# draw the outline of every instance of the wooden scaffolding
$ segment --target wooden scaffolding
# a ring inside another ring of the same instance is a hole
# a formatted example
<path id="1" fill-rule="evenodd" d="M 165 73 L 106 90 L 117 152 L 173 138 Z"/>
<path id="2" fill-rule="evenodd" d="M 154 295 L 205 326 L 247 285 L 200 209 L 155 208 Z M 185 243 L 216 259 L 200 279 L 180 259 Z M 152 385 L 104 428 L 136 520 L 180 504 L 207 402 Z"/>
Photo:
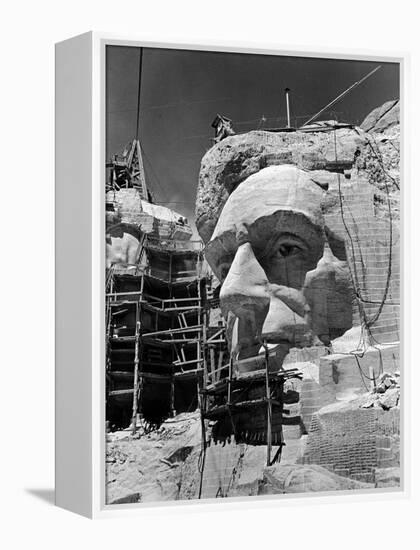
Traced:
<path id="1" fill-rule="evenodd" d="M 283 424 L 297 424 L 301 419 L 290 414 L 287 404 L 291 402 L 284 390 L 285 381 L 292 378 L 301 378 L 301 372 L 292 365 L 283 366 L 277 362 L 275 351 L 271 351 L 264 342 L 265 353 L 254 358 L 238 361 L 229 356 L 226 339 L 225 328 L 221 322 L 217 327 L 208 325 L 209 306 L 217 307 L 217 300 L 207 300 L 208 307 L 204 313 L 203 334 L 203 363 L 201 401 L 203 424 L 208 420 L 212 422 L 212 439 L 223 443 L 233 437 L 237 443 L 244 443 L 267 446 L 267 466 L 279 460 L 284 443 L 283 432 Z M 272 458 L 272 454 L 274 445 L 279 447 Z M 203 439 L 203 448 L 205 452 L 207 440 Z M 203 425 L 203 438 L 206 436 L 206 427 Z M 247 363 L 247 369 L 240 368 L 241 364 Z"/>
<path id="2" fill-rule="evenodd" d="M 134 433 L 140 421 L 144 419 L 156 424 L 167 416 L 196 407 L 198 402 L 198 389 L 203 360 L 202 352 L 203 312 L 205 300 L 205 278 L 202 274 L 202 242 L 180 241 L 168 241 L 162 242 L 146 237 L 142 242 L 137 264 L 133 266 L 114 266 L 107 278 L 107 417 L 112 420 L 112 411 L 120 410 L 119 426 L 130 423 Z"/>

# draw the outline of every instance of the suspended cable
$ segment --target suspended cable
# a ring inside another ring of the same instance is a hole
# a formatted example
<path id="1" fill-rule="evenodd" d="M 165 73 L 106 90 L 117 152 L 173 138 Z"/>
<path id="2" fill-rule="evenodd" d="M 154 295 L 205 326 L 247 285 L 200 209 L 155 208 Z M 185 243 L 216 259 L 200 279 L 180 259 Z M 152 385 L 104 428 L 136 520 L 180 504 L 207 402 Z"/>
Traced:
<path id="1" fill-rule="evenodd" d="M 371 71 L 361 79 L 353 84 L 333 100 L 304 123 L 303 126 L 307 125 L 316 119 L 324 112 L 329 108 L 336 104 L 340 100 L 346 96 L 350 91 L 354 89 L 366 80 L 380 69 L 381 64 Z"/>
<path id="2" fill-rule="evenodd" d="M 144 157 L 150 168 L 151 174 L 153 175 L 155 183 L 156 183 L 162 195 L 162 199 L 166 197 L 166 193 L 160 181 L 146 152 L 143 145 L 141 141 L 139 140 L 141 150 Z M 160 201 L 163 202 L 167 202 L 165 201 Z"/>
<path id="3" fill-rule="evenodd" d="M 140 110 L 141 88 L 142 73 L 143 53 L 143 49 L 141 46 L 139 56 L 139 62 L 138 83 L 137 108 L 136 110 L 137 114 L 136 119 L 136 132 L 135 137 L 137 140 L 139 136 L 140 114 Z"/>

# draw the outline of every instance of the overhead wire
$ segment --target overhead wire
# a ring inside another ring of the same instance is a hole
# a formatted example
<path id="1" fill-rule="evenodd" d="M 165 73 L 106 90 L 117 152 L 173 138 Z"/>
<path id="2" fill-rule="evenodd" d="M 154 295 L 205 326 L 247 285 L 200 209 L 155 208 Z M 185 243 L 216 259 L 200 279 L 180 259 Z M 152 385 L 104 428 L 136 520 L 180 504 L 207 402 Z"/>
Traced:
<path id="1" fill-rule="evenodd" d="M 152 163 L 144 148 L 144 146 L 141 140 L 139 140 L 141 150 L 143 155 L 145 159 L 148 164 L 151 174 L 153 177 L 155 182 L 159 189 L 161 193 L 163 198 L 166 196 L 166 192 L 163 187 L 155 171 Z"/>
<path id="2" fill-rule="evenodd" d="M 138 82 L 138 92 L 137 96 L 136 119 L 136 132 L 135 136 L 137 140 L 139 136 L 140 115 L 141 95 L 142 68 L 143 62 L 143 52 L 144 48 L 142 46 L 139 50 L 139 59 Z"/>

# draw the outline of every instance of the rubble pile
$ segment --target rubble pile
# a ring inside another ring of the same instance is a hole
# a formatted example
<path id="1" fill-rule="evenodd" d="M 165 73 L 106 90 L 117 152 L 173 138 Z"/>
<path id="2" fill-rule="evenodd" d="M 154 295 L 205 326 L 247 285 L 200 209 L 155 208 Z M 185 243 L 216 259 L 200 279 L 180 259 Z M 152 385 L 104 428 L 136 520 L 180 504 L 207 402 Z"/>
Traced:
<path id="1" fill-rule="evenodd" d="M 108 502 L 113 503 L 145 502 L 178 500 L 181 486 L 182 474 L 182 465 L 192 452 L 197 458 L 200 451 L 200 418 L 198 412 L 181 414 L 164 422 L 158 429 L 142 435 L 140 431 L 133 437 L 128 430 L 119 431 L 107 434 L 106 479 Z"/>
<path id="2" fill-rule="evenodd" d="M 192 499 L 201 498 L 227 497 L 326 491 L 368 489 L 374 485 L 340 476 L 326 468 L 315 464 L 294 464 L 287 461 L 266 468 L 265 462 L 266 446 L 237 445 L 233 442 L 223 445 L 211 444 L 207 449 L 204 463 L 201 449 L 199 413 L 183 413 L 165 422 L 160 428 L 146 435 L 132 437 L 126 430 L 109 434 L 106 464 L 107 490 L 110 504 L 120 504 Z"/>
<path id="3" fill-rule="evenodd" d="M 381 408 L 385 410 L 389 410 L 395 407 L 399 406 L 400 398 L 400 374 L 398 370 L 393 374 L 385 372 L 381 374 L 378 381 L 372 391 L 364 397 L 364 401 L 360 406 L 363 408 L 368 408 L 372 407 Z"/>

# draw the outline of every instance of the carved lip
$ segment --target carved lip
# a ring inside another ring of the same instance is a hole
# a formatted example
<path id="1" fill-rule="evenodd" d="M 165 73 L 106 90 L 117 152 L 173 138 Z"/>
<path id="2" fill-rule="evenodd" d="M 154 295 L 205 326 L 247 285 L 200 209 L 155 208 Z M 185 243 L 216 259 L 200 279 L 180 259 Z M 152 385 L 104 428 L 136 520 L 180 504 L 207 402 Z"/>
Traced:
<path id="1" fill-rule="evenodd" d="M 268 352 L 271 353 L 275 352 L 279 348 L 285 349 L 284 348 L 285 346 L 290 347 L 293 345 L 289 340 L 284 340 L 273 342 L 268 341 L 270 340 L 266 340 L 266 344 L 268 348 Z M 264 345 L 261 345 L 261 346 L 258 353 L 260 355 L 265 353 L 265 349 Z"/>
<path id="2" fill-rule="evenodd" d="M 230 344 L 233 348 L 239 350 L 238 360 L 253 357 L 259 356 L 264 342 L 273 349 L 276 347 L 286 347 L 290 348 L 296 345 L 296 341 L 290 339 L 290 334 L 284 331 L 280 331 L 276 333 L 263 333 L 258 337 L 251 339 L 243 338 L 239 338 L 237 332 L 238 328 L 239 318 L 236 317 L 232 328 Z"/>

